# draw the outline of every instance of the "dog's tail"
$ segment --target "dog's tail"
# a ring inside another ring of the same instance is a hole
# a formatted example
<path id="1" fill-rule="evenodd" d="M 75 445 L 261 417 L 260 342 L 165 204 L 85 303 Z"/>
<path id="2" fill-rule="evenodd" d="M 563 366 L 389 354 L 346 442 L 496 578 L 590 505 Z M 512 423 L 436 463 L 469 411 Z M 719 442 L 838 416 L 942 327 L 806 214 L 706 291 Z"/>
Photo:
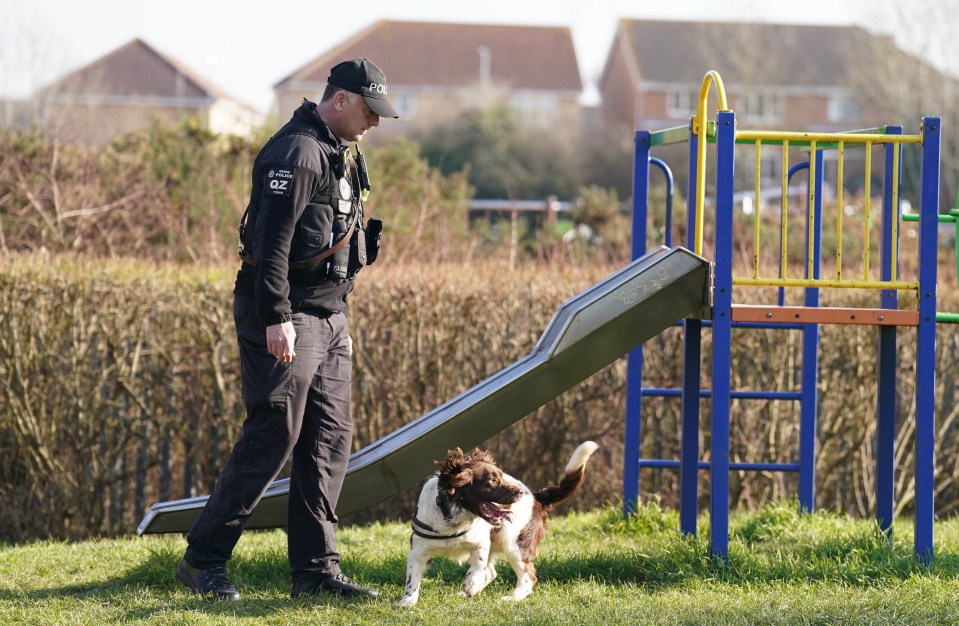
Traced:
<path id="1" fill-rule="evenodd" d="M 590 457 L 599 447 L 594 441 L 586 441 L 576 448 L 565 468 L 563 477 L 558 485 L 547 487 L 533 493 L 536 500 L 545 508 L 549 508 L 566 500 L 574 494 L 582 484 L 584 479 L 585 467 Z"/>

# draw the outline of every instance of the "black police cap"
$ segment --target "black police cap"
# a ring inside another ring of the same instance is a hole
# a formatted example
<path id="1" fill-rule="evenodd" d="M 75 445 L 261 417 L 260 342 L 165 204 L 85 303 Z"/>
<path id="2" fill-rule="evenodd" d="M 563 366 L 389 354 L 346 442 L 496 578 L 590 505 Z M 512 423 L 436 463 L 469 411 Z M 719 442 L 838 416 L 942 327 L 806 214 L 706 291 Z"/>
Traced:
<path id="1" fill-rule="evenodd" d="M 372 111 L 381 117 L 398 118 L 397 112 L 387 99 L 388 90 L 385 75 L 373 62 L 364 57 L 342 62 L 334 66 L 328 79 L 328 83 L 354 93 L 361 95 Z"/>

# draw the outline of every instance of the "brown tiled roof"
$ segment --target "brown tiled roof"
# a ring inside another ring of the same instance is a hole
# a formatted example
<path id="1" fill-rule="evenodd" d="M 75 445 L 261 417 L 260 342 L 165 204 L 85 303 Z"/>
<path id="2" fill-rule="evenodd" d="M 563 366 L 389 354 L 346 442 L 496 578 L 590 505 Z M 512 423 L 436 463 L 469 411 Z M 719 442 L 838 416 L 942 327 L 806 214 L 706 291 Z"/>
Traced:
<path id="1" fill-rule="evenodd" d="M 622 19 L 617 33 L 626 39 L 628 49 L 632 50 L 642 81 L 698 84 L 709 70 L 717 70 L 725 82 L 744 84 L 786 85 L 847 86 L 851 72 L 865 55 L 876 52 L 877 45 L 889 50 L 888 38 L 874 36 L 857 26 L 831 26 L 815 25 L 638 20 Z"/>
<path id="2" fill-rule="evenodd" d="M 281 80 L 275 87 L 281 87 L 290 82 L 325 83 L 331 67 L 342 60 L 366 56 L 384 71 L 390 86 L 423 87 L 462 87 L 478 83 L 480 71 L 480 47 L 485 46 L 490 50 L 490 78 L 494 84 L 517 88 L 568 91 L 579 92 L 583 89 L 569 27 L 557 27 L 429 23 L 380 20 Z"/>
<path id="3" fill-rule="evenodd" d="M 183 64 L 160 52 L 140 39 L 135 39 L 123 46 L 39 90 L 40 94 L 56 94 L 60 96 L 135 97 L 217 99 L 227 97 L 222 92 L 197 76 Z"/>

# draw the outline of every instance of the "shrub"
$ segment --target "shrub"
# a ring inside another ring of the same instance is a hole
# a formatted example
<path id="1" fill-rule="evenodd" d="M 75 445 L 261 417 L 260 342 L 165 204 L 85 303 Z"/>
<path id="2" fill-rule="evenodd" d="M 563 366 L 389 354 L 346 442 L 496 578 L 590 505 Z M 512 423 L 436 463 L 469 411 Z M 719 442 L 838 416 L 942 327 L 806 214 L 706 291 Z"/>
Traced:
<path id="1" fill-rule="evenodd" d="M 131 532 L 151 503 L 208 493 L 243 423 L 236 350 L 230 314 L 232 268 L 95 261 L 64 257 L 7 255 L 0 277 L 0 486 L 0 538 L 17 541 L 45 537 L 71 538 Z M 357 449 L 366 446 L 529 353 L 559 304 L 609 273 L 611 266 L 507 267 L 502 263 L 407 264 L 385 261 L 364 271 L 351 301 L 351 323 L 355 346 L 354 409 Z M 574 446 L 588 438 L 601 444 L 573 508 L 595 508 L 616 500 L 622 488 L 625 363 L 619 360 L 485 442 L 507 470 L 535 487 L 554 483 Z M 821 343 L 817 505 L 864 515 L 872 512 L 874 488 L 872 445 L 875 435 L 875 329 L 867 327 L 825 327 Z M 798 406 L 785 402 L 736 400 L 733 404 L 732 461 L 795 462 L 798 437 Z M 739 389 L 796 389 L 801 346 L 794 331 L 752 331 L 735 334 L 733 385 Z M 953 376 L 937 377 L 937 512 L 947 514 L 959 507 L 959 470 L 952 453 L 959 440 L 957 390 Z M 902 330 L 899 344 L 901 377 L 896 492 L 897 514 L 912 507 L 914 331 Z M 643 401 L 642 442 L 644 457 L 679 458 L 679 402 L 653 398 Z M 669 329 L 645 344 L 645 385 L 678 387 L 682 374 L 682 341 L 678 329 Z M 732 506 L 752 508 L 796 494 L 795 475 L 734 472 L 731 478 Z M 641 490 L 672 507 L 677 501 L 677 472 L 644 469 Z M 959 367 L 959 340 L 949 327 L 940 328 L 937 370 L 944 374 Z M 353 520 L 408 516 L 416 495 L 413 489 Z M 959 309 L 955 292 L 940 296 L 941 309 Z M 700 450 L 707 451 L 709 414 L 703 411 Z M 844 296 L 846 306 L 869 306 L 851 294 Z M 707 475 L 703 472 L 700 493 L 708 493 Z"/>

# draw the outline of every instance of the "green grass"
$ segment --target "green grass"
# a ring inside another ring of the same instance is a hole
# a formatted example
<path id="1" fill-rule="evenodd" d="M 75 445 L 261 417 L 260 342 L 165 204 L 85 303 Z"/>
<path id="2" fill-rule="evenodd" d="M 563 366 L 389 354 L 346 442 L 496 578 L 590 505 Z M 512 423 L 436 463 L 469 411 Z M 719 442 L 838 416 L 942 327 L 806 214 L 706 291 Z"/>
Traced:
<path id="1" fill-rule="evenodd" d="M 284 532 L 246 532 L 227 571 L 243 596 L 239 603 L 207 603 L 191 595 L 172 576 L 186 542 L 180 536 L 157 536 L 88 541 L 74 544 L 47 542 L 0 547 L 0 624 L 161 624 L 165 626 L 228 624 L 565 624 L 959 624 L 959 520 L 945 520 L 936 525 L 936 561 L 928 567 L 915 563 L 910 519 L 897 520 L 892 543 L 868 520 L 854 520 L 835 512 L 798 516 L 796 502 L 783 502 L 732 519 L 729 562 L 724 563 L 709 556 L 707 517 L 701 520 L 699 538 L 679 537 L 677 514 L 654 505 L 643 506 L 635 517 L 624 520 L 617 508 L 554 517 L 536 562 L 540 581 L 532 596 L 520 603 L 501 602 L 516 580 L 509 567 L 500 562 L 498 579 L 479 597 L 468 600 L 457 595 L 466 567 L 438 558 L 425 578 L 418 606 L 404 611 L 391 606 L 402 593 L 409 528 L 401 523 L 341 528 L 340 539 L 344 570 L 358 581 L 378 587 L 382 597 L 375 601 L 348 601 L 332 598 L 290 600 Z"/>

